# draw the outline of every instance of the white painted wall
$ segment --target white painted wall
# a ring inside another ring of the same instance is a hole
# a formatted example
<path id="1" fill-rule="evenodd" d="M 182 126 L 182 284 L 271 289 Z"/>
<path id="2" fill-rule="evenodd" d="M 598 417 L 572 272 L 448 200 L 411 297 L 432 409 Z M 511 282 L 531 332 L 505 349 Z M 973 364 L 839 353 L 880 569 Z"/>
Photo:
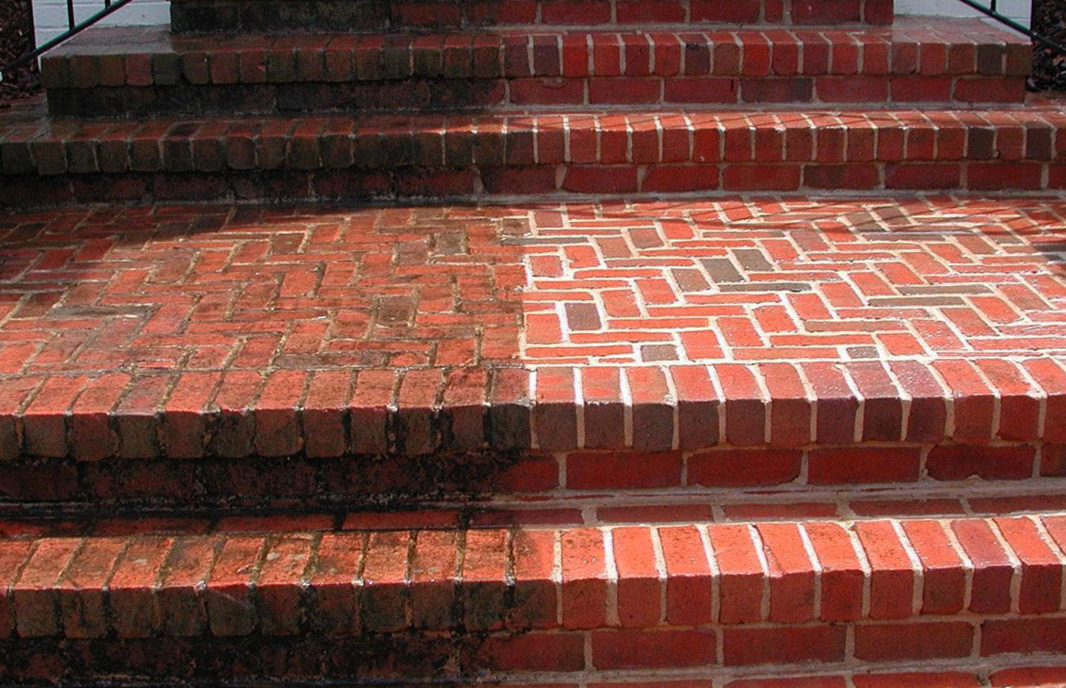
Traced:
<path id="1" fill-rule="evenodd" d="M 100 25 L 130 25 L 163 24 L 169 23 L 169 3 L 165 0 L 135 0 L 101 22 Z M 68 28 L 67 6 L 65 0 L 33 0 L 35 29 L 38 45 Z M 75 20 L 81 21 L 103 8 L 104 4 L 103 0 L 75 0 Z"/>
<path id="2" fill-rule="evenodd" d="M 897 14 L 906 15 L 934 15 L 959 17 L 976 16 L 985 16 L 956 0 L 896 0 L 895 5 Z M 999 0 L 997 10 L 1003 14 L 1026 26 L 1030 26 L 1031 0 Z M 978 0 L 983 4 L 988 5 L 990 0 Z"/>
<path id="3" fill-rule="evenodd" d="M 101 23 L 115 25 L 165 24 L 169 22 L 169 9 L 167 0 L 135 0 Z M 67 29 L 66 0 L 34 0 L 36 29 L 38 44 Z M 896 10 L 898 14 L 953 16 L 981 16 L 957 0 L 896 0 Z M 999 0 L 1000 11 L 1028 26 L 1030 20 L 1031 0 Z M 103 5 L 103 0 L 75 0 L 75 17 L 80 20 L 99 10 Z"/>

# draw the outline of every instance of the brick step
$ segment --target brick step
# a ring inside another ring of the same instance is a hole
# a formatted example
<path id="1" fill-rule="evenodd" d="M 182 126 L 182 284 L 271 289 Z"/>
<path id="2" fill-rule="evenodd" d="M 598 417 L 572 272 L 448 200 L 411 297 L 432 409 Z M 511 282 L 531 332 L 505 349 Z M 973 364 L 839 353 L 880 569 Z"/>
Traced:
<path id="1" fill-rule="evenodd" d="M 53 116 L 102 116 L 160 114 L 261 114 L 294 112 L 440 110 L 549 106 L 661 105 L 707 104 L 741 106 L 754 103 L 929 103 L 1022 102 L 1031 61 L 1030 42 L 976 20 L 940 20 L 932 26 L 912 19 L 886 29 L 781 31 L 751 29 L 673 33 L 595 33 L 581 32 L 339 36 L 335 35 L 172 38 L 165 27 L 92 29 L 44 59 L 41 72 Z"/>
<path id="2" fill-rule="evenodd" d="M 269 199 L 273 200 L 526 197 L 630 195 L 704 191 L 889 190 L 1036 190 L 1066 188 L 1066 167 L 1060 161 L 1066 146 L 1066 120 L 1057 108 L 1032 107 L 1016 110 L 836 112 L 658 112 L 453 115 L 286 117 L 197 120 L 55 122 L 12 114 L 0 140 L 0 165 L 6 178 L 0 193 L 0 205 L 46 205 L 80 201 L 108 201 Z"/>
<path id="3" fill-rule="evenodd" d="M 268 531 L 184 530 L 171 524 L 136 519 L 107 534 L 71 535 L 10 526 L 0 545 L 0 642 L 7 680 L 93 680 L 105 675 L 133 675 L 145 679 L 369 678 L 516 679 L 536 671 L 539 681 L 599 679 L 618 672 L 733 669 L 801 671 L 813 662 L 820 671 L 912 669 L 915 662 L 992 663 L 1034 653 L 1053 663 L 1066 653 L 1066 602 L 1063 598 L 1066 538 L 1066 512 L 1046 510 L 1034 513 L 936 518 L 900 516 L 836 521 L 793 519 L 759 522 L 610 526 L 354 530 L 328 523 L 308 530 L 277 522 Z"/>
<path id="4" fill-rule="evenodd" d="M 448 28 L 473 29 L 487 27 L 544 28 L 582 26 L 608 27 L 701 26 L 728 24 L 756 24 L 770 26 L 864 24 L 884 25 L 893 22 L 893 0 L 388 0 L 176 0 L 171 3 L 171 23 L 175 32 L 245 32 L 344 31 L 372 33 L 391 30 L 430 31 Z"/>
<path id="5" fill-rule="evenodd" d="M 226 499 L 340 503 L 452 493 L 500 494 L 745 485 L 941 484 L 976 478 L 1041 482 L 1066 473 L 1065 287 L 1057 268 L 1066 247 L 1062 199 L 1022 197 L 785 198 L 398 208 L 181 206 L 87 208 L 3 214 L 0 353 L 0 485 L 7 501 L 225 504 Z"/>

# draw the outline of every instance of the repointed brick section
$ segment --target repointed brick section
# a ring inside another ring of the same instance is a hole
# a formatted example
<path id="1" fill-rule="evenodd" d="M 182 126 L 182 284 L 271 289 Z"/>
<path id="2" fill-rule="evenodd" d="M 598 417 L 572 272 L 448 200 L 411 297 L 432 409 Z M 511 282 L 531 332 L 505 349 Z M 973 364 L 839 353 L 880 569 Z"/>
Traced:
<path id="1" fill-rule="evenodd" d="M 389 110 L 464 107 L 586 105 L 798 103 L 923 103 L 1020 101 L 1024 96 L 1028 41 L 977 21 L 942 19 L 932 26 L 919 20 L 899 21 L 891 28 L 760 32 L 756 29 L 611 34 L 599 33 L 479 33 L 477 49 L 468 37 L 451 34 L 393 34 L 358 37 L 329 35 L 234 37 L 222 50 L 209 38 L 173 38 L 163 29 L 92 29 L 44 60 L 43 67 L 51 111 L 55 115 L 107 115 L 163 113 L 255 113 Z M 176 69 L 154 73 L 154 84 L 131 85 L 121 62 L 108 57 L 122 51 L 151 51 L 153 60 L 173 63 Z M 323 128 L 311 119 L 298 132 L 317 133 Z M 238 69 L 252 60 L 266 67 Z M 212 131 L 223 135 L 229 127 L 223 123 Z"/>
<path id="2" fill-rule="evenodd" d="M 175 31 L 184 32 L 336 31 L 345 26 L 349 31 L 374 33 L 386 30 L 505 27 L 533 30 L 551 26 L 646 27 L 685 25 L 693 27 L 725 23 L 763 24 L 774 26 L 889 24 L 893 20 L 892 0 L 823 0 L 818 3 L 798 0 L 736 0 L 726 3 L 713 0 L 600 0 L 577 2 L 546 0 L 396 0 L 384 3 L 360 1 L 333 3 L 326 1 L 298 2 L 294 0 L 180 0 L 171 4 L 171 21 Z"/>

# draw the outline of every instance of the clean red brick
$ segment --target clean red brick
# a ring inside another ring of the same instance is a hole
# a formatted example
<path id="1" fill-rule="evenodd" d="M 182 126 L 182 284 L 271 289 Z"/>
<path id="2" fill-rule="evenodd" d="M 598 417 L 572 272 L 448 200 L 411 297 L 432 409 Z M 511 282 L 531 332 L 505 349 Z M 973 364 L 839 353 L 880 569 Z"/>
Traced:
<path id="1" fill-rule="evenodd" d="M 603 533 L 596 529 L 586 528 L 564 531 L 562 538 L 562 623 L 566 629 L 580 629 L 599 628 L 606 625 L 608 601 L 606 555 Z"/>
<path id="2" fill-rule="evenodd" d="M 855 632 L 855 657 L 865 661 L 894 661 L 963 658 L 970 656 L 973 646 L 974 626 L 965 622 L 919 622 L 910 624 L 874 624 L 857 626 Z M 917 637 L 922 642 L 914 642 Z"/>
<path id="3" fill-rule="evenodd" d="M 716 632 L 709 629 L 690 630 L 618 631 L 599 631 L 591 633 L 592 645 L 592 662 L 594 667 L 601 670 L 651 668 L 667 668 L 708 665 L 715 663 Z"/>
<path id="4" fill-rule="evenodd" d="M 719 619 L 721 623 L 728 624 L 758 621 L 762 619 L 764 570 L 759 560 L 751 528 L 743 525 L 713 525 L 707 528 L 719 573 Z"/>

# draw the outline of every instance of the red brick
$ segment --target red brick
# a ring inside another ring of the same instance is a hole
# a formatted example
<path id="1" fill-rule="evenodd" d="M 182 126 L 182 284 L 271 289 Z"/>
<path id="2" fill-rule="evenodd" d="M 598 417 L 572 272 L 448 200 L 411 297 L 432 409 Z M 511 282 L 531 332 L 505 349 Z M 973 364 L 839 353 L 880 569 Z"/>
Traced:
<path id="1" fill-rule="evenodd" d="M 508 557 L 507 533 L 502 530 L 471 530 L 466 533 L 465 553 L 462 572 L 464 595 L 464 624 L 466 628 L 475 630 L 500 629 L 503 624 L 506 604 Z"/>
<path id="2" fill-rule="evenodd" d="M 27 540 L 6 540 L 0 541 L 0 571 L 4 572 L 0 578 L 0 638 L 5 639 L 13 635 L 16 627 L 13 602 L 10 591 L 21 570 L 21 566 L 27 561 L 33 546 L 33 541 Z"/>
<path id="3" fill-rule="evenodd" d="M 218 373 L 184 372 L 174 385 L 165 403 L 161 435 L 161 443 L 168 457 L 173 458 L 195 458 L 204 456 L 208 417 L 205 410 L 208 401 L 212 396 L 220 377 Z"/>
<path id="4" fill-rule="evenodd" d="M 817 363 L 809 363 L 802 366 L 803 371 L 813 390 L 816 400 L 816 440 L 818 444 L 841 443 L 852 443 L 855 439 L 856 423 L 859 401 L 851 390 L 841 372 L 836 366 Z"/>
<path id="5" fill-rule="evenodd" d="M 345 434 L 345 417 L 352 390 L 353 375 L 348 371 L 319 370 L 312 373 L 302 411 L 300 420 L 305 433 L 304 452 L 311 457 L 328 457 L 341 455 L 346 451 L 347 441 Z"/>
<path id="6" fill-rule="evenodd" d="M 604 451 L 573 453 L 567 455 L 567 487 L 575 489 L 638 488 L 679 486 L 681 482 L 682 458 L 680 452 L 635 453 L 630 452 Z"/>
<path id="7" fill-rule="evenodd" d="M 966 575 L 960 558 L 952 547 L 942 524 L 936 521 L 915 520 L 903 522 L 902 527 L 914 551 L 921 562 L 923 578 L 923 601 L 921 610 L 922 614 L 955 614 L 962 610 L 964 603 L 966 583 Z"/>
<path id="8" fill-rule="evenodd" d="M 475 368 L 452 370 L 448 375 L 442 398 L 443 405 L 441 410 L 442 422 L 447 429 L 450 437 L 450 444 L 459 449 L 468 450 L 478 449 L 483 445 L 485 438 L 484 421 L 489 371 Z"/>
<path id="9" fill-rule="evenodd" d="M 912 164 L 890 164 L 885 167 L 885 187 L 889 189 L 953 189 L 961 187 L 961 168 L 960 164 L 936 163 L 916 163 Z"/>
<path id="10" fill-rule="evenodd" d="M 117 439 L 109 424 L 110 411 L 125 391 L 130 380 L 130 376 L 120 373 L 103 376 L 89 383 L 81 393 L 71 408 L 70 437 L 72 454 L 79 460 L 97 460 L 114 455 L 117 449 Z"/>
<path id="11" fill-rule="evenodd" d="M 973 645 L 974 628 L 967 622 L 919 622 L 911 624 L 878 624 L 857 626 L 855 634 L 855 657 L 867 661 L 893 661 L 962 658 L 970 656 Z M 915 638 L 921 638 L 921 642 L 914 642 Z"/>
<path id="12" fill-rule="evenodd" d="M 762 542 L 770 578 L 770 604 L 769 621 L 797 623 L 815 618 L 815 572 L 813 564 L 806 550 L 798 524 L 764 523 L 755 526 Z"/>
<path id="13" fill-rule="evenodd" d="M 512 546 L 514 554 L 514 590 L 515 602 L 509 618 L 509 626 L 516 628 L 545 628 L 555 626 L 557 619 L 557 599 L 556 584 L 552 577 L 555 559 L 555 535 L 554 531 L 517 530 Z"/>
<path id="14" fill-rule="evenodd" d="M 1066 648 L 1066 619 L 1056 618 L 1008 618 L 1004 619 L 991 619 L 982 624 L 980 655 L 984 657 L 1007 653 L 1062 653 Z"/>
<path id="15" fill-rule="evenodd" d="M 153 585 L 159 577 L 173 542 L 170 537 L 138 537 L 133 539 L 118 560 L 108 583 L 108 605 L 113 627 L 119 637 L 148 638 L 157 626 L 157 620 L 153 611 Z"/>
<path id="16" fill-rule="evenodd" d="M 870 598 L 870 617 L 876 619 L 889 619 L 910 618 L 913 612 L 913 593 L 917 580 L 917 574 L 908 555 L 891 524 L 883 521 L 858 522 L 854 529 L 864 550 L 871 569 Z"/>
<path id="17" fill-rule="evenodd" d="M 618 575 L 617 592 L 618 617 L 623 628 L 644 628 L 653 627 L 659 623 L 662 607 L 660 585 L 652 539 L 652 531 L 645 527 L 623 528 L 611 530 L 614 559 Z"/>
<path id="18" fill-rule="evenodd" d="M 222 544 L 219 538 L 183 537 L 175 540 L 155 588 L 156 626 L 165 634 L 171 636 L 189 636 L 202 634 L 207 627 L 208 621 L 205 610 L 204 589 L 214 561 Z"/>
<path id="19" fill-rule="evenodd" d="M 676 366 L 669 369 L 677 396 L 678 438 L 680 448 L 689 449 L 714 446 L 719 440 L 719 414 L 721 410 L 721 398 L 709 376 L 706 367 L 696 366 Z"/>
<path id="20" fill-rule="evenodd" d="M 60 611 L 64 633 L 69 638 L 102 638 L 108 634 L 108 620 L 105 603 L 105 589 L 117 561 L 128 544 L 123 538 L 89 538 L 75 555 L 59 580 L 57 586 Z"/>
<path id="21" fill-rule="evenodd" d="M 626 447 L 625 426 L 625 410 L 622 398 L 620 368 L 592 367 L 581 370 L 582 397 L 584 401 L 584 446 L 591 449 L 620 449 Z"/>
<path id="22" fill-rule="evenodd" d="M 1040 385 L 1047 397 L 1045 409 L 1045 417 L 1062 417 L 1058 414 L 1066 413 L 1066 372 L 1056 363 L 1050 359 L 1032 359 L 1023 363 L 1026 370 L 1032 378 Z M 1043 439 L 1054 442 L 1061 442 L 1066 441 L 1066 427 L 1057 423 L 1044 422 Z"/>
<path id="23" fill-rule="evenodd" d="M 892 361 L 888 365 L 899 386 L 911 399 L 910 409 L 907 418 L 907 440 L 912 442 L 941 440 L 945 437 L 947 417 L 947 404 L 944 391 L 928 368 L 917 361 Z"/>
<path id="24" fill-rule="evenodd" d="M 314 545 L 314 540 L 311 534 L 300 533 L 276 537 L 268 546 L 256 582 L 257 607 L 261 632 L 268 635 L 295 635 L 302 630 L 304 619 L 302 592 Z"/>
<path id="25" fill-rule="evenodd" d="M 11 603 L 14 610 L 18 635 L 23 638 L 59 635 L 62 629 L 57 584 L 83 544 L 82 540 L 73 537 L 38 540 L 29 558 L 24 564 L 12 588 Z"/>
<path id="26" fill-rule="evenodd" d="M 307 577 L 311 613 L 309 619 L 314 630 L 327 636 L 344 636 L 359 631 L 360 621 L 358 616 L 359 602 L 355 585 L 365 538 L 361 533 L 345 533 L 339 534 L 325 533 L 317 545 L 313 565 Z"/>
<path id="27" fill-rule="evenodd" d="M 795 366 L 783 363 L 774 363 L 760 365 L 760 371 L 770 397 L 770 445 L 778 447 L 795 447 L 807 444 L 812 440 L 812 425 L 813 403 L 808 399 L 806 390 Z"/>
<path id="28" fill-rule="evenodd" d="M 757 445 L 766 442 L 765 421 L 768 403 L 756 380 L 756 371 L 749 367 L 737 365 L 718 365 L 714 368 L 722 387 L 725 400 L 726 426 L 726 436 L 730 444 L 740 446 Z"/>
<path id="29" fill-rule="evenodd" d="M 630 391 L 633 435 L 632 441 L 633 449 L 659 451 L 673 449 L 674 435 L 674 407 L 664 371 L 653 368 L 640 367 L 625 369 L 626 382 Z"/>
<path id="30" fill-rule="evenodd" d="M 801 169 L 798 165 L 749 164 L 745 165 L 731 164 L 724 168 L 722 185 L 724 189 L 734 191 L 785 191 L 798 189 L 800 185 Z"/>
<path id="31" fill-rule="evenodd" d="M 811 449 L 808 453 L 808 481 L 812 484 L 853 484 L 895 482 L 909 482 L 919 479 L 921 449 L 917 447 L 878 447 L 856 448 Z"/>
<path id="32" fill-rule="evenodd" d="M 727 628 L 723 631 L 724 641 L 724 664 L 728 666 L 742 666 L 762 664 L 788 664 L 804 662 L 838 662 L 844 659 L 846 629 L 842 626 L 824 626 L 802 627 L 775 626 L 763 628 Z"/>
<path id="33" fill-rule="evenodd" d="M 404 629 L 407 624 L 406 618 L 407 596 L 406 583 L 410 534 L 406 532 L 374 532 L 370 536 L 364 557 L 361 619 L 365 630 L 373 632 L 396 632 Z"/>
<path id="34" fill-rule="evenodd" d="M 986 521 L 974 519 L 952 521 L 951 528 L 967 557 L 973 563 L 972 586 L 970 610 L 980 613 L 1005 613 L 1011 610 L 1011 586 L 1014 573 L 1012 563 Z"/>
<path id="35" fill-rule="evenodd" d="M 698 625 L 712 622 L 716 619 L 710 569 L 705 545 L 699 531 L 692 526 L 658 528 L 667 573 L 666 586 L 666 621 L 676 625 Z"/>
<path id="36" fill-rule="evenodd" d="M 807 533 L 821 569 L 821 621 L 836 622 L 858 619 L 862 613 L 865 576 L 850 536 L 842 527 L 834 523 L 810 522 L 803 525 Z"/>
<path id="37" fill-rule="evenodd" d="M 1025 517 L 1011 518 L 995 518 L 995 524 L 1021 564 L 1021 583 L 1019 597 L 1019 607 L 1022 614 L 1057 612 L 1062 605 L 1062 587 L 1063 563 L 1060 553 L 1055 552 L 1042 538 L 1033 521 Z"/>
<path id="38" fill-rule="evenodd" d="M 429 454 L 437 448 L 439 441 L 435 420 L 439 409 L 438 401 L 444 382 L 442 371 L 438 369 L 411 370 L 403 376 L 397 398 L 397 428 L 398 441 L 404 454 L 410 456 Z"/>
<path id="39" fill-rule="evenodd" d="M 667 668 L 710 665 L 715 662 L 716 633 L 712 630 L 706 629 L 691 630 L 625 631 L 600 631 L 592 633 L 592 663 L 597 669 L 604 670 L 663 667 Z"/>
<path id="40" fill-rule="evenodd" d="M 262 563 L 266 539 L 259 537 L 232 537 L 226 539 L 219 550 L 208 579 L 205 594 L 205 606 L 211 632 L 217 636 L 239 636 L 252 634 L 257 624 L 254 596 L 254 580 Z"/>
<path id="41" fill-rule="evenodd" d="M 877 362 L 856 362 L 848 365 L 847 370 L 862 398 L 863 418 L 862 440 L 867 441 L 897 441 L 901 439 L 902 429 L 902 403 L 899 392 L 882 364 Z"/>
<path id="42" fill-rule="evenodd" d="M 776 449 L 735 449 L 721 448 L 693 454 L 687 460 L 687 478 L 689 484 L 711 486 L 744 486 L 784 484 L 794 481 L 799 477 L 803 455 L 800 450 Z"/>
<path id="43" fill-rule="evenodd" d="M 719 573 L 719 610 L 721 623 L 728 624 L 758 621 L 762 619 L 764 573 L 756 551 L 752 531 L 748 526 L 736 525 L 714 525 L 707 528 Z"/>
<path id="44" fill-rule="evenodd" d="M 474 666 L 482 670 L 503 672 L 514 671 L 579 671 L 585 668 L 584 646 L 585 642 L 583 634 L 573 633 L 530 633 L 521 635 L 490 636 L 478 645 Z"/>
<path id="45" fill-rule="evenodd" d="M 564 532 L 562 538 L 562 623 L 566 629 L 580 629 L 599 628 L 606 625 L 608 597 L 604 539 L 601 531 L 594 529 L 577 529 Z"/>
<path id="46" fill-rule="evenodd" d="M 42 385 L 36 396 L 26 409 L 22 419 L 26 450 L 28 454 L 50 457 L 64 457 L 68 454 L 66 420 L 68 411 L 82 388 L 88 381 L 85 376 L 67 377 L 52 376 Z"/>
<path id="47" fill-rule="evenodd" d="M 942 446 L 934 447 L 927 456 L 927 470 L 930 476 L 939 480 L 963 480 L 972 476 L 978 476 L 985 479 L 1001 479 L 1016 480 L 1028 478 L 1032 475 L 1035 456 L 1035 448 L 1026 445 L 1012 446 L 987 446 L 976 444 Z"/>
<path id="48" fill-rule="evenodd" d="M 983 360 L 976 362 L 979 368 L 993 386 L 1000 392 L 1000 415 L 997 435 L 1003 439 L 1020 440 L 1032 440 L 1038 437 L 1040 409 L 1040 401 L 1031 385 L 1017 365 L 1003 360 Z"/>
<path id="49" fill-rule="evenodd" d="M 389 442 L 388 415 L 398 384 L 396 371 L 386 370 L 362 370 L 357 373 L 355 390 L 352 395 L 349 408 L 351 419 L 351 433 L 350 446 L 355 453 L 378 454 L 387 451 Z"/>

